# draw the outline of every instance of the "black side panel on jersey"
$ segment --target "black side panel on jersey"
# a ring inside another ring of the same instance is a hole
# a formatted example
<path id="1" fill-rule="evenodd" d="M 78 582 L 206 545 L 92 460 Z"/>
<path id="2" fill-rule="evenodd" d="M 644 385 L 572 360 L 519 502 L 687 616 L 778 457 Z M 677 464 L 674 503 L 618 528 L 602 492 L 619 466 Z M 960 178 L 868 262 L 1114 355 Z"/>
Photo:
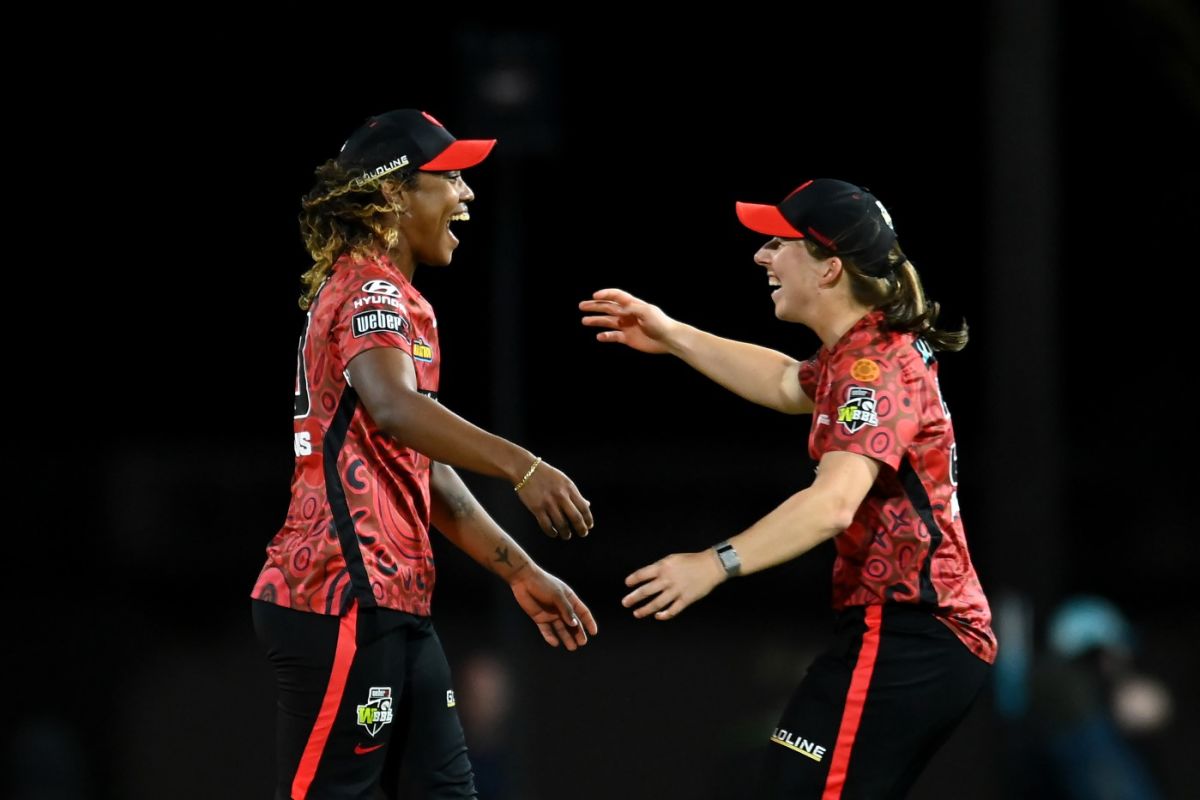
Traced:
<path id="1" fill-rule="evenodd" d="M 361 607 L 376 607 L 376 603 L 359 546 L 357 532 L 347 502 L 341 475 L 338 469 L 338 457 L 344 445 L 347 432 L 358 405 L 357 393 L 347 385 L 324 439 L 323 450 L 324 477 L 327 495 L 340 545 L 351 579 L 352 592 L 348 595 L 358 599 Z M 338 609 L 341 614 L 345 609 Z"/>
<path id="2" fill-rule="evenodd" d="M 930 498 L 919 476 L 913 468 L 907 458 L 902 465 L 898 476 L 908 499 L 924 523 L 930 535 L 930 544 L 928 554 L 920 570 L 919 580 L 920 590 L 920 603 L 934 609 L 938 608 L 938 595 L 933 585 L 931 575 L 931 563 L 945 535 L 938 526 L 932 510 Z"/>

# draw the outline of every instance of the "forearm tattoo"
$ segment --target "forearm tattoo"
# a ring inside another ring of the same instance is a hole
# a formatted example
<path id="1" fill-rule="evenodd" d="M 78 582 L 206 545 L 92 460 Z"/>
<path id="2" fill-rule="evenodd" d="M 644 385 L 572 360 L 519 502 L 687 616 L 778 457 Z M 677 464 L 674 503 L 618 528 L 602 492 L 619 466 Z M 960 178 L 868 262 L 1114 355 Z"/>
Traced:
<path id="1" fill-rule="evenodd" d="M 513 566 L 509 557 L 509 548 L 506 546 L 498 546 L 495 548 L 496 556 L 495 561 L 506 565 L 511 568 Z"/>
<path id="2" fill-rule="evenodd" d="M 473 497 L 468 494 L 458 493 L 447 493 L 445 500 L 449 511 L 455 519 L 465 519 L 474 515 L 475 511 L 476 503 Z"/>

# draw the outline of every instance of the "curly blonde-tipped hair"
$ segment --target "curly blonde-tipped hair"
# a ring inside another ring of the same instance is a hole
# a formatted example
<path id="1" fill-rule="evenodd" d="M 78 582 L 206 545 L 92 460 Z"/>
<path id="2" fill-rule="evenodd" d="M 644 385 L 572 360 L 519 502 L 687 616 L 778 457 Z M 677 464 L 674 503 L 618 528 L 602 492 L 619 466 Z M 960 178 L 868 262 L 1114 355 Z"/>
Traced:
<path id="1" fill-rule="evenodd" d="M 395 228 L 385 222 L 384 214 L 393 210 L 380 189 L 387 180 L 411 189 L 417 181 L 417 171 L 413 169 L 397 172 L 380 179 L 361 180 L 360 169 L 346 170 L 331 159 L 315 169 L 316 183 L 302 199 L 302 209 L 299 219 L 302 240 L 314 263 L 300 278 L 304 288 L 299 301 L 300 309 L 307 311 L 334 264 L 343 254 L 375 248 L 390 249 L 396 245 L 399 234 Z"/>

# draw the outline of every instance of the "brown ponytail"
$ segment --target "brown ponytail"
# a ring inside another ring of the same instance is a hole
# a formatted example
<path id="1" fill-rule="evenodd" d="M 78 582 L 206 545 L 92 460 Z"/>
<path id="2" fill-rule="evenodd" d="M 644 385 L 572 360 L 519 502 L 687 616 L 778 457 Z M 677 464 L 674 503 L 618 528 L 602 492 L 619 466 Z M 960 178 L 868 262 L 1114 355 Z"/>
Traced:
<path id="1" fill-rule="evenodd" d="M 959 351 L 968 342 L 968 327 L 965 322 L 959 331 L 938 330 L 935 323 L 940 312 L 940 304 L 927 300 L 917 269 L 904 255 L 898 243 L 893 245 L 888 257 L 891 268 L 885 277 L 878 278 L 867 275 L 854 262 L 853 257 L 842 257 L 844 269 L 849 278 L 851 292 L 855 300 L 864 305 L 884 311 L 886 329 L 914 333 L 925 339 L 934 350 Z M 836 253 L 806 238 L 804 242 L 813 258 L 824 260 L 834 257 Z"/>

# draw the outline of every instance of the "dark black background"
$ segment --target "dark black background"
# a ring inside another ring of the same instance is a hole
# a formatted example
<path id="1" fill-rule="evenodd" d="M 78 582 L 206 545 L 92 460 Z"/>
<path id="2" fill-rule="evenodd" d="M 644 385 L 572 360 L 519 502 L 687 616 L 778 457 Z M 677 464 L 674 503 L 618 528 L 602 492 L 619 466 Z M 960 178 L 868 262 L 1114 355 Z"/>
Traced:
<path id="1" fill-rule="evenodd" d="M 1052 371 L 1036 374 L 1052 404 L 1002 406 L 1006 414 L 1054 419 L 1055 440 L 1007 443 L 1025 459 L 1059 458 L 1058 524 L 1048 531 L 1030 507 L 1028 528 L 998 531 L 971 512 L 995 506 L 1021 477 L 988 466 L 988 354 L 1006 347 L 998 331 L 1028 310 L 998 305 L 986 290 L 1023 230 L 994 233 L 996 142 L 1035 120 L 996 117 L 993 73 L 1027 54 L 995 52 L 996 7 L 925 21 L 894 12 L 798 13 L 736 25 L 720 20 L 655 25 L 603 15 L 571 28 L 482 20 L 298 21 L 305 35 L 285 37 L 266 25 L 194 19 L 164 26 L 156 36 L 81 42 L 73 78 L 49 93 L 29 90 L 27 163 L 45 178 L 28 287 L 45 293 L 65 270 L 87 286 L 86 326 L 36 355 L 23 408 L 47 424 L 17 431 L 28 452 L 32 531 L 19 551 L 26 676 L 40 690 L 19 704 L 11 764 L 38 763 L 29 747 L 40 742 L 96 797 L 198 796 L 263 797 L 270 780 L 271 681 L 249 629 L 247 594 L 286 508 L 298 276 L 307 266 L 294 221 L 312 172 L 368 114 L 406 105 L 430 111 L 460 138 L 499 137 L 493 156 L 466 175 L 477 196 L 452 267 L 419 269 L 415 282 L 437 308 L 443 353 L 441 400 L 460 415 L 516 439 L 570 473 L 593 503 L 598 526 L 587 541 L 545 541 L 504 485 L 468 476 L 471 485 L 539 561 L 571 583 L 592 606 L 603 630 L 584 654 L 546 652 L 492 579 L 440 542 L 436 610 L 453 664 L 486 647 L 505 653 L 518 695 L 509 762 L 530 796 L 636 797 L 719 790 L 734 717 L 769 720 L 824 631 L 831 548 L 725 588 L 670 626 L 631 623 L 619 605 L 624 574 L 670 551 L 699 548 L 739 531 L 809 481 L 806 418 L 784 418 L 728 395 L 679 363 L 597 343 L 579 324 L 576 303 L 598 287 L 622 286 L 698 327 L 806 356 L 819 344 L 809 331 L 773 319 L 765 277 L 750 259 L 760 240 L 735 222 L 734 200 L 776 201 L 807 177 L 838 177 L 869 186 L 885 203 L 946 324 L 971 323 L 972 345 L 942 359 L 942 388 L 953 410 L 964 470 L 960 494 L 978 568 L 988 593 L 1025 592 L 1040 622 L 1061 597 L 1086 590 L 1113 598 L 1144 633 L 1146 668 L 1168 679 L 1178 708 L 1167 742 L 1194 735 L 1195 688 L 1184 682 L 1196 566 L 1185 502 L 1192 483 L 1192 314 L 1197 120 L 1195 13 L 1170 5 L 1109 2 L 1054 17 L 1053 52 L 1041 86 L 1053 102 L 1044 146 L 1056 186 Z M 988 743 L 997 723 L 986 704 L 921 786 L 927 798 L 972 775 L 1003 796 L 1004 760 Z M 532 104 L 517 112 L 488 105 L 485 77 L 500 66 L 530 78 Z M 1166 786 L 1183 786 L 1189 768 L 1163 756 L 1156 762 Z"/>

